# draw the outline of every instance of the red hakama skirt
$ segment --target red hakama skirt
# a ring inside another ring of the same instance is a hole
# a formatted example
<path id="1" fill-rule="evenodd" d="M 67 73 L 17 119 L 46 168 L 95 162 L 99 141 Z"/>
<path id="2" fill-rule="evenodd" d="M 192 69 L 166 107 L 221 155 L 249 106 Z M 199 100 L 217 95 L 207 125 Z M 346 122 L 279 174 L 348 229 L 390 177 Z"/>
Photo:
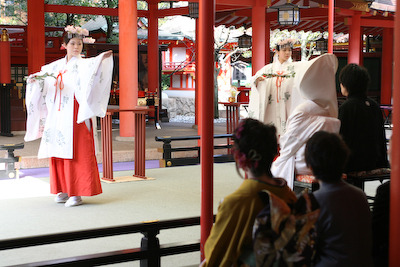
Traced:
<path id="1" fill-rule="evenodd" d="M 50 190 L 52 194 L 62 193 L 66 193 L 70 196 L 92 196 L 102 193 L 102 191 L 97 162 L 95 155 L 93 132 L 87 128 L 85 122 L 78 124 L 76 124 L 79 104 L 74 98 L 73 141 L 73 159 L 54 158 L 54 157 L 50 158 Z"/>

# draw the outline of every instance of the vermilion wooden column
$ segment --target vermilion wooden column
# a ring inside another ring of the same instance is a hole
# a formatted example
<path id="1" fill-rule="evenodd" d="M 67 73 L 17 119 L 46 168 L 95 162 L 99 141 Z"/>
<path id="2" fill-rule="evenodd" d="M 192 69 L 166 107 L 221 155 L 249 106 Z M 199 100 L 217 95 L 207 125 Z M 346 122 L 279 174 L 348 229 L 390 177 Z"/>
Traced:
<path id="1" fill-rule="evenodd" d="M 0 118 L 1 124 L 0 131 L 0 135 L 10 137 L 14 135 L 11 132 L 11 108 L 10 104 L 11 78 L 11 58 L 10 43 L 7 31 L 6 29 L 3 29 L 1 33 L 0 48 Z"/>
<path id="2" fill-rule="evenodd" d="M 5 29 L 4 28 L 0 34 L 1 38 L 0 43 L 0 83 L 10 84 L 11 80 L 11 59 L 10 42 L 8 36 L 7 30 Z"/>
<path id="3" fill-rule="evenodd" d="M 195 125 L 197 125 L 198 133 L 199 136 L 200 134 L 199 119 L 200 115 L 199 108 L 199 95 L 198 76 L 198 53 L 199 49 L 198 45 L 199 39 L 199 33 L 198 35 L 199 29 L 199 19 L 196 18 L 195 21 L 196 21 L 195 38 L 195 67 L 196 65 L 195 72 Z"/>
<path id="4" fill-rule="evenodd" d="M 201 167 L 201 217 L 200 221 L 201 225 L 201 259 L 204 259 L 204 245 L 209 235 L 213 222 L 213 129 L 213 116 L 214 102 L 214 26 L 215 4 L 214 0 L 203 0 L 199 2 L 199 50 L 198 71 L 199 77 L 198 81 L 199 85 L 201 130 L 200 134 L 201 138 L 201 153 L 200 157 Z"/>
<path id="5" fill-rule="evenodd" d="M 335 4 L 334 0 L 329 0 L 328 13 L 328 53 L 333 53 L 333 41 L 334 23 L 334 4 Z"/>
<path id="6" fill-rule="evenodd" d="M 400 177 L 400 77 L 398 74 L 400 73 L 400 49 L 394 49 L 394 73 L 398 75 L 394 74 L 393 93 L 393 123 L 394 125 L 392 134 L 391 165 L 391 178 L 390 201 L 390 224 L 389 241 L 390 245 L 389 252 L 389 263 L 390 267 L 395 267 L 400 265 L 400 204 L 400 179 L 397 178 Z M 394 47 L 396 48 L 400 47 L 400 16 L 395 16 L 394 41 Z M 400 14 L 400 4 L 397 0 L 396 14 Z"/>
<path id="7" fill-rule="evenodd" d="M 45 33 L 44 10 L 44 1 L 31 0 L 27 0 L 28 20 L 27 31 L 28 63 L 28 70 L 29 74 L 34 73 L 40 71 L 41 67 L 45 64 Z"/>
<path id="8" fill-rule="evenodd" d="M 155 92 L 159 90 L 159 53 L 158 46 L 159 42 L 158 33 L 158 1 L 154 0 L 148 2 L 149 13 L 148 26 L 149 24 L 148 31 L 148 88 L 149 92 Z M 155 116 L 153 111 L 148 114 L 151 116 Z"/>
<path id="9" fill-rule="evenodd" d="M 382 67 L 381 74 L 381 104 L 391 104 L 392 90 L 393 68 L 393 28 L 385 28 L 383 29 L 382 52 L 382 58 L 381 63 Z"/>
<path id="10" fill-rule="evenodd" d="M 137 106 L 138 90 L 138 62 L 137 27 L 137 2 L 129 0 L 120 0 L 118 9 L 119 15 L 119 64 L 120 98 L 120 109 L 133 109 Z M 120 137 L 130 137 L 134 136 L 135 125 L 134 120 L 134 114 L 130 112 L 125 112 L 120 114 Z"/>
<path id="11" fill-rule="evenodd" d="M 265 39 L 266 29 L 266 11 L 265 9 L 266 5 L 266 1 L 256 0 L 255 4 L 252 8 L 252 54 L 254 55 L 252 58 L 252 73 L 253 75 L 260 69 L 265 65 L 265 58 L 266 58 L 265 54 L 266 52 L 265 47 L 266 37 Z"/>
<path id="12" fill-rule="evenodd" d="M 349 44 L 348 59 L 348 63 L 350 63 L 361 64 L 360 53 L 361 53 L 362 45 L 361 24 L 361 16 L 359 12 L 357 12 L 352 16 L 352 20 L 349 31 Z"/>
<path id="13" fill-rule="evenodd" d="M 270 22 L 267 18 L 268 15 L 266 15 L 265 28 L 265 64 L 269 64 L 271 62 L 270 53 L 271 50 L 270 45 L 270 34 L 271 36 L 270 29 Z"/>

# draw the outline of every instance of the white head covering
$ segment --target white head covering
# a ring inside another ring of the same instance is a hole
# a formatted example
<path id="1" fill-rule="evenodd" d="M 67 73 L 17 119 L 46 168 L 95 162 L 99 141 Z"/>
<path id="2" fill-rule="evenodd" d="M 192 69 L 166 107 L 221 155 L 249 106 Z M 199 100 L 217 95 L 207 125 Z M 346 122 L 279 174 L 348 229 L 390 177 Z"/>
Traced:
<path id="1" fill-rule="evenodd" d="M 338 61 L 336 56 L 332 54 L 325 54 L 309 61 L 295 62 L 295 68 L 296 74 L 295 87 L 292 92 L 292 111 L 299 105 L 306 100 L 311 100 L 323 108 L 326 109 L 331 117 L 337 117 L 338 115 L 337 93 L 336 92 L 335 75 L 338 65 Z"/>

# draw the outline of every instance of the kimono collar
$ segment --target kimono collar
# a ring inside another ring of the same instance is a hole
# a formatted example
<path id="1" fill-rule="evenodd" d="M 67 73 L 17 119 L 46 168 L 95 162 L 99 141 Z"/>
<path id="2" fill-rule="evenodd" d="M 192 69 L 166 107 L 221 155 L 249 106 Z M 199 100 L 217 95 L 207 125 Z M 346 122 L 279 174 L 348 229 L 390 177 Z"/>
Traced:
<path id="1" fill-rule="evenodd" d="M 76 56 L 72 57 L 68 62 L 67 60 L 67 55 L 63 58 L 65 59 L 64 61 L 65 65 L 71 64 L 70 63 L 75 61 L 76 60 L 82 59 L 81 55 Z"/>

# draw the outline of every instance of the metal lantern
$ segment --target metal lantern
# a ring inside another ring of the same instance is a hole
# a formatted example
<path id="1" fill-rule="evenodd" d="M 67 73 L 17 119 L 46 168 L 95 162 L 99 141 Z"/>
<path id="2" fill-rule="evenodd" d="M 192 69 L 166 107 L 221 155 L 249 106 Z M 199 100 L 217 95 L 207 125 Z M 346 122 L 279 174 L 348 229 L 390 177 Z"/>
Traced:
<path id="1" fill-rule="evenodd" d="M 299 24 L 300 20 L 300 7 L 296 5 L 289 2 L 283 5 L 272 7 L 270 8 L 278 9 L 278 21 L 280 25 L 295 25 Z"/>
<path id="2" fill-rule="evenodd" d="M 244 32 L 244 34 L 238 37 L 238 47 L 241 48 L 251 48 L 252 44 L 252 37 L 246 34 L 246 32 Z"/>
<path id="3" fill-rule="evenodd" d="M 328 44 L 327 40 L 322 37 L 321 37 L 315 41 L 316 45 L 316 50 L 321 52 L 322 53 L 327 51 L 328 49 Z"/>
<path id="4" fill-rule="evenodd" d="M 188 3 L 189 11 L 189 17 L 192 18 L 198 18 L 199 16 L 199 3 L 197 2 L 190 2 Z"/>

